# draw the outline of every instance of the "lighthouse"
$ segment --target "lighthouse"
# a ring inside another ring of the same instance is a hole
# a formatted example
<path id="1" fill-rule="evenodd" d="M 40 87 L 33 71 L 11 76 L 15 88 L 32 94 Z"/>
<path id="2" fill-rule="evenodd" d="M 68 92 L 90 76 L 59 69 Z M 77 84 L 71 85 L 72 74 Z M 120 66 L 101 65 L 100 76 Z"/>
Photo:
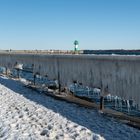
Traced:
<path id="1" fill-rule="evenodd" d="M 75 40 L 74 43 L 74 51 L 77 51 L 78 50 L 78 46 L 79 44 L 77 40 Z"/>

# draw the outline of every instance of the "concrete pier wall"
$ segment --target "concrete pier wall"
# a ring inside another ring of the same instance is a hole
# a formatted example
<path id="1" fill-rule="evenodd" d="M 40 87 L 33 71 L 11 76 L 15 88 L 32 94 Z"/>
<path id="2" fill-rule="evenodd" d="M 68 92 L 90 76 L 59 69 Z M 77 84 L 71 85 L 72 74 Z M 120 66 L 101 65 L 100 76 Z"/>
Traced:
<path id="1" fill-rule="evenodd" d="M 137 103 L 138 103 L 140 107 L 140 56 L 113 56 L 107 55 L 109 56 L 101 55 L 44 55 L 22 54 L 12 54 L 5 53 L 1 54 L 0 55 L 0 66 L 4 66 L 6 67 L 13 68 L 16 62 L 24 64 L 34 64 L 34 73 L 38 72 L 42 75 L 46 75 L 47 74 L 50 79 L 59 79 L 62 86 L 66 86 L 70 84 L 75 80 L 76 80 L 86 86 L 94 87 L 98 87 L 102 89 L 103 91 L 107 89 L 110 94 L 119 96 L 125 99 L 132 99 Z"/>

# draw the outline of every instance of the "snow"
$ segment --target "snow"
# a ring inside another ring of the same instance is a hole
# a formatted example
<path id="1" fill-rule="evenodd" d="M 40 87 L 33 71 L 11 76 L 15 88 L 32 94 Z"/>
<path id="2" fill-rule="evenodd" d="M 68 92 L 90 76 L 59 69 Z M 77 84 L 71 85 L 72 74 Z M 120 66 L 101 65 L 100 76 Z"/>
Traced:
<path id="1" fill-rule="evenodd" d="M 105 116 L 97 111 L 92 109 L 88 109 L 74 104 L 67 103 L 63 101 L 59 101 L 45 95 L 41 93 L 36 92 L 23 86 L 23 84 L 17 81 L 11 80 L 6 77 L 2 76 L 0 78 L 0 139 L 3 140 L 9 139 L 12 140 L 20 139 L 25 140 L 49 140 L 53 139 L 64 140 L 74 140 L 72 139 L 79 140 L 105 140 L 103 139 L 112 140 L 129 140 L 131 139 L 136 140 L 140 139 L 140 130 L 130 127 L 112 118 Z"/>

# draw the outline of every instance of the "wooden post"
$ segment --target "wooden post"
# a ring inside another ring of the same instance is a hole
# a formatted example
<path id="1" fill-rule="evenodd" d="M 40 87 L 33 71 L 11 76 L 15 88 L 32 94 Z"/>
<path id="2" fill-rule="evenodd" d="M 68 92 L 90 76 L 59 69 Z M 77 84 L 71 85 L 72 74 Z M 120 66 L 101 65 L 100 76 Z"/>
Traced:
<path id="1" fill-rule="evenodd" d="M 8 69 L 9 68 L 5 67 L 6 72 L 6 76 L 8 76 Z"/>
<path id="2" fill-rule="evenodd" d="M 59 94 L 61 92 L 61 88 L 60 79 L 60 74 L 58 70 L 58 86 Z"/>
<path id="3" fill-rule="evenodd" d="M 59 94 L 61 91 L 61 84 L 59 82 Z"/>
<path id="4" fill-rule="evenodd" d="M 58 87 L 59 92 L 60 94 L 61 90 L 60 78 L 59 65 L 59 61 L 57 62 L 58 68 Z"/>
<path id="5" fill-rule="evenodd" d="M 103 110 L 104 108 L 104 97 L 102 95 L 100 98 L 100 110 Z"/>
<path id="6" fill-rule="evenodd" d="M 34 74 L 33 78 L 34 77 L 33 83 L 35 86 L 36 82 L 36 74 Z"/>

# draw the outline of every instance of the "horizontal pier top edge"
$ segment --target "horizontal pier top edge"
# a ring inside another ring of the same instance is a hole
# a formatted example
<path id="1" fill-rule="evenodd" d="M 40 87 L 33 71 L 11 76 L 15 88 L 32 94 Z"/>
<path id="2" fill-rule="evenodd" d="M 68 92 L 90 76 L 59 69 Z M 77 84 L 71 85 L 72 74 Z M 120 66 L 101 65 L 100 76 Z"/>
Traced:
<path id="1" fill-rule="evenodd" d="M 89 60 L 87 59 L 100 60 L 119 60 L 117 61 L 121 60 L 124 61 L 122 60 L 127 61 L 140 61 L 140 56 L 134 55 L 102 55 L 86 54 L 34 54 L 26 53 L 28 54 L 22 53 L 0 53 L 0 57 L 5 56 L 10 57 L 14 56 L 15 58 L 15 56 L 20 57 L 18 56 L 25 57 L 23 56 L 27 57 L 25 56 L 30 57 L 28 56 L 35 57 L 40 57 L 40 58 L 44 57 L 42 58 L 46 57 L 50 58 L 63 59 L 85 59 Z"/>

